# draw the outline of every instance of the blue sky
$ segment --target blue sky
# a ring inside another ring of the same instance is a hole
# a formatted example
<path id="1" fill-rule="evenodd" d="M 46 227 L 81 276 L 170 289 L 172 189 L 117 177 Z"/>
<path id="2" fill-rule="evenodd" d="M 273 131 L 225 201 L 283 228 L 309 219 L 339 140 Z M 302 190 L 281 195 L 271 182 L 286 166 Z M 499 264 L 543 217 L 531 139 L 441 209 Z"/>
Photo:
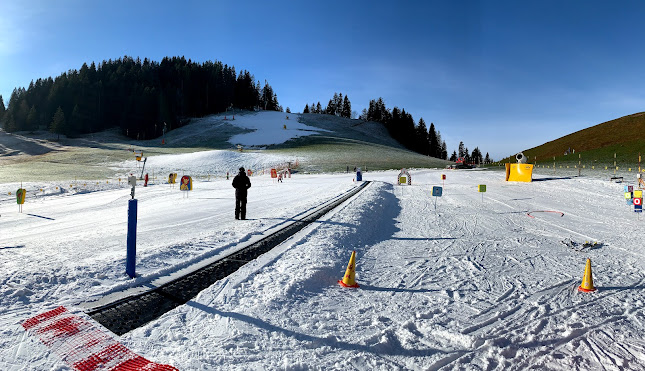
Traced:
<path id="1" fill-rule="evenodd" d="M 599 123 L 645 110 L 645 28 L 642 24 L 645 3 L 636 1 L 334 1 L 317 2 L 249 1 L 169 1 L 3 0 L 0 4 L 0 92 L 6 105 L 13 89 L 41 77 L 57 76 L 68 69 L 79 69 L 84 62 L 98 62 L 127 55 L 160 61 L 164 56 L 183 56 L 198 62 L 218 60 L 239 70 L 248 69 L 262 84 L 266 79 L 276 92 L 281 105 L 299 113 L 307 103 L 320 101 L 324 107 L 335 91 L 348 95 L 358 114 L 372 99 L 383 97 L 388 107 L 404 108 L 416 118 L 434 123 L 452 152 L 462 140 L 471 151 L 477 146 L 497 159 Z"/>

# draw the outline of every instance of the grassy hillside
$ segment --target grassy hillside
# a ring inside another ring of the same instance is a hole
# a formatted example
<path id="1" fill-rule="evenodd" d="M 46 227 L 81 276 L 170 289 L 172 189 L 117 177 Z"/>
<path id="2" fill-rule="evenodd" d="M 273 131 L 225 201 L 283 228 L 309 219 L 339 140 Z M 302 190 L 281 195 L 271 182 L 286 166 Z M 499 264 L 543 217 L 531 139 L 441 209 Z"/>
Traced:
<path id="1" fill-rule="evenodd" d="M 645 157 L 645 113 L 636 113 L 587 128 L 522 152 L 528 157 L 531 163 L 535 162 L 548 164 L 553 162 L 554 155 L 557 163 L 576 163 L 580 160 L 584 163 L 606 166 L 612 164 L 615 152 L 617 164 L 637 164 L 639 151 Z M 499 162 L 515 162 L 515 158 L 507 158 Z M 576 153 L 563 154 L 569 150 Z"/>
<path id="2" fill-rule="evenodd" d="M 195 120 L 190 124 L 166 133 L 167 144 L 162 145 L 159 139 L 144 141 L 131 140 L 113 130 L 72 139 L 63 137 L 59 140 L 52 134 L 47 132 L 7 134 L 0 131 L 0 183 L 77 179 L 106 179 L 122 175 L 123 169 L 114 165 L 125 160 L 134 160 L 132 149 L 143 150 L 146 157 L 164 154 L 176 154 L 216 149 L 236 150 L 229 141 L 233 136 L 247 131 L 217 117 L 212 116 Z M 324 115 L 303 115 L 301 123 L 325 130 L 319 133 L 290 140 L 278 145 L 272 145 L 265 149 L 248 151 L 288 155 L 300 159 L 301 171 L 316 172 L 339 172 L 358 167 L 369 170 L 379 170 L 405 168 L 443 168 L 450 162 L 417 154 L 405 149 L 389 136 L 381 124 Z"/>

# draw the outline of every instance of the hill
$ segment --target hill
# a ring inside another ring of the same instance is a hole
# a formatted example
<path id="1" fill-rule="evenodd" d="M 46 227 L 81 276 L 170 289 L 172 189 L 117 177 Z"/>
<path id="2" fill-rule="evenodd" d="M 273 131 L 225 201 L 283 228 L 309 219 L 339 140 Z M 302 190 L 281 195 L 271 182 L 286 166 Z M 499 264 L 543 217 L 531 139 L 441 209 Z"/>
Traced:
<path id="1" fill-rule="evenodd" d="M 133 140 L 120 134 L 118 130 L 109 130 L 76 138 L 61 137 L 60 141 L 54 140 L 56 135 L 45 132 L 7 134 L 0 131 L 0 182 L 10 182 L 75 179 L 102 179 L 121 176 L 137 168 L 134 159 L 133 150 L 143 151 L 148 160 L 148 170 L 160 172 L 166 170 L 165 166 L 155 169 L 155 163 L 170 163 L 165 156 L 163 161 L 154 161 L 153 157 L 216 150 L 229 154 L 203 155 L 204 161 L 217 161 L 210 169 L 212 175 L 236 169 L 236 163 L 248 163 L 247 166 L 271 166 L 260 157 L 270 158 L 271 162 L 298 160 L 302 170 L 310 172 L 339 172 L 355 166 L 370 170 L 398 169 L 403 167 L 430 168 L 442 168 L 450 162 L 417 154 L 405 149 L 389 136 L 382 124 L 318 114 L 302 115 L 268 111 L 257 112 L 237 111 L 234 120 L 232 115 L 219 114 L 193 119 L 186 125 L 166 133 L 163 145 L 160 139 L 141 141 Z M 181 165 L 181 169 L 189 171 L 192 165 L 188 162 Z M 237 151 L 238 144 L 244 148 L 243 154 Z"/>
<path id="2" fill-rule="evenodd" d="M 528 157 L 532 163 L 552 163 L 554 156 L 557 162 L 577 162 L 580 156 L 582 161 L 605 165 L 613 163 L 615 152 L 617 163 L 622 164 L 628 163 L 632 164 L 638 161 L 639 152 L 645 154 L 645 113 L 641 112 L 615 119 L 573 133 L 522 152 Z M 507 158 L 499 162 L 514 162 L 514 158 Z"/>

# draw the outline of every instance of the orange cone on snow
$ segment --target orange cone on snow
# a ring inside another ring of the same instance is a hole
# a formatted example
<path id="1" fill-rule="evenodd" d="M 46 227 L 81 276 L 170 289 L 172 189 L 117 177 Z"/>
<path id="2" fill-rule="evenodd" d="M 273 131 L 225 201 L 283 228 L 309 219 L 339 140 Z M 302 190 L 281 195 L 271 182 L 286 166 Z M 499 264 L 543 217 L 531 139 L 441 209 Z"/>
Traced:
<path id="1" fill-rule="evenodd" d="M 344 287 L 355 288 L 359 287 L 355 280 L 355 251 L 353 251 L 348 264 L 345 275 L 344 275 L 343 279 L 338 281 L 339 284 Z"/>
<path id="2" fill-rule="evenodd" d="M 596 291 L 596 288 L 594 287 L 592 274 L 591 263 L 590 259 L 587 259 L 586 263 L 585 268 L 583 279 L 581 284 L 578 288 L 579 291 L 584 292 L 592 292 Z"/>

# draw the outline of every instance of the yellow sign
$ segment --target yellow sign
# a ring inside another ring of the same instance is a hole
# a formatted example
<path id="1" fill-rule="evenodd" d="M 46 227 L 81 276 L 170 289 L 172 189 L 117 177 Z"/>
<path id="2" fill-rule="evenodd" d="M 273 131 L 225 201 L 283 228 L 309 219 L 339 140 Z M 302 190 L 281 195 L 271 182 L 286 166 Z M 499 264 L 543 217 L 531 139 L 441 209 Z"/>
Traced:
<path id="1" fill-rule="evenodd" d="M 26 191 L 25 189 L 20 188 L 16 191 L 17 203 L 17 204 L 21 205 L 24 204 L 25 201 Z"/>
<path id="2" fill-rule="evenodd" d="M 634 190 L 634 198 L 643 198 L 643 191 L 641 190 Z"/>
<path id="3" fill-rule="evenodd" d="M 169 173 L 168 183 L 170 184 L 174 184 L 176 183 L 177 173 L 171 173 L 170 175 Z"/>
<path id="4" fill-rule="evenodd" d="M 399 184 L 406 184 L 407 182 L 407 177 L 403 176 L 399 178 Z"/>

